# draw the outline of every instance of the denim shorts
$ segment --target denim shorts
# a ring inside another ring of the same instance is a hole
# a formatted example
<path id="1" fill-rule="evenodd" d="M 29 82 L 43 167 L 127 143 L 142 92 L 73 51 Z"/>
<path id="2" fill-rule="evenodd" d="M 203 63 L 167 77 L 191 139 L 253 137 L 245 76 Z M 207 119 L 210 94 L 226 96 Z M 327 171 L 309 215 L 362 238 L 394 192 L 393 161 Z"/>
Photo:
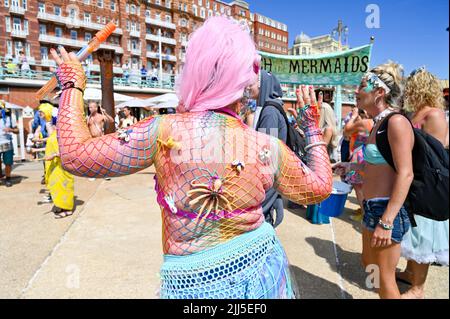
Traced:
<path id="1" fill-rule="evenodd" d="M 373 232 L 378 225 L 380 219 L 383 215 L 386 209 L 390 199 L 371 199 L 363 202 L 364 206 L 364 211 L 363 226 L 370 231 Z M 401 243 L 404 236 L 408 231 L 410 229 L 411 225 L 408 213 L 404 207 L 402 207 L 396 217 L 393 224 L 394 228 L 392 231 L 392 235 L 391 240 L 397 243 Z"/>

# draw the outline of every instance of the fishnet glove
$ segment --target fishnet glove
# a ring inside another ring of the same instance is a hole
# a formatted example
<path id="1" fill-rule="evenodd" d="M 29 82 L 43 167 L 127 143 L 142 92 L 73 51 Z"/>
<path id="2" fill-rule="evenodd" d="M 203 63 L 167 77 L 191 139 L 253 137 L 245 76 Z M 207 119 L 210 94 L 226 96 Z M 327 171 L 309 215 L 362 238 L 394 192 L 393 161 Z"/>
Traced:
<path id="1" fill-rule="evenodd" d="M 84 69 L 80 63 L 72 62 L 65 62 L 59 66 L 56 72 L 56 76 L 60 85 L 63 89 L 72 88 L 76 88 L 84 92 L 86 85 L 86 81 L 87 81 Z"/>

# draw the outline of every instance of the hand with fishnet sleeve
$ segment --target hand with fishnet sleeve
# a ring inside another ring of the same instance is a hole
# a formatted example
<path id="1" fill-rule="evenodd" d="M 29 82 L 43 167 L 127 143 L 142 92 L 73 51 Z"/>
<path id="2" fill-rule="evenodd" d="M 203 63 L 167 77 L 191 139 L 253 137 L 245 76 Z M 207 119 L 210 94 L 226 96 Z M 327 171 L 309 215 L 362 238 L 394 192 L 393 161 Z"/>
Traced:
<path id="1" fill-rule="evenodd" d="M 322 102 L 322 94 L 317 102 L 316 99 L 313 86 L 308 88 L 304 86 L 296 92 L 297 94 L 299 107 L 297 120 L 300 127 L 306 135 L 307 149 L 306 162 L 307 166 L 283 143 L 279 142 L 278 170 L 275 175 L 274 187 L 285 197 L 294 202 L 308 205 L 322 202 L 329 196 L 332 190 L 332 172 L 329 158 L 325 144 L 322 139 L 322 134 L 319 125 L 320 114 L 319 110 Z"/>
<path id="2" fill-rule="evenodd" d="M 74 54 L 69 54 L 61 48 L 61 59 L 53 49 L 51 52 L 59 67 L 57 71 L 57 78 L 63 88 L 63 92 L 61 96 L 58 115 L 57 130 L 62 163 L 65 169 L 75 175 L 89 177 L 112 177 L 131 174 L 151 166 L 153 162 L 153 158 L 157 148 L 156 144 L 160 119 L 159 117 L 151 118 L 138 123 L 124 131 L 114 133 L 97 138 L 92 138 L 84 118 L 83 103 L 83 91 L 86 83 L 86 79 L 83 68 Z"/>

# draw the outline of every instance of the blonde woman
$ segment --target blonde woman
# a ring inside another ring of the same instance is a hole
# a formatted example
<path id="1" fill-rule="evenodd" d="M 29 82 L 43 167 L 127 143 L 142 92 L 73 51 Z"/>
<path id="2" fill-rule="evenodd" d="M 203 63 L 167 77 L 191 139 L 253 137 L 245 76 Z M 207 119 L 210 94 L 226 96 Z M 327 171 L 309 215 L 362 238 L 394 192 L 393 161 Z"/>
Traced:
<path id="1" fill-rule="evenodd" d="M 364 76 L 359 87 L 356 92 L 357 106 L 365 111 L 374 118 L 374 128 L 368 139 L 364 152 L 364 162 L 360 164 L 352 163 L 340 163 L 335 166 L 335 172 L 342 175 L 352 170 L 362 171 L 364 176 L 364 182 L 362 190 L 364 195 L 363 240 L 363 248 L 362 259 L 364 266 L 374 266 L 379 270 L 380 286 L 378 290 L 381 299 L 400 299 L 401 297 L 396 281 L 396 269 L 401 253 L 401 242 L 411 226 L 407 211 L 404 205 L 413 177 L 412 151 L 414 143 L 414 136 L 412 128 L 407 118 L 399 114 L 391 115 L 399 105 L 399 101 L 402 95 L 402 67 L 390 61 L 373 69 Z M 390 133 L 386 137 L 391 148 L 395 170 L 390 166 L 377 147 L 376 139 L 377 131 L 386 119 Z"/>
<path id="2" fill-rule="evenodd" d="M 435 263 L 442 265 L 448 266 L 449 262 L 449 220 L 441 222 L 415 215 L 415 219 L 417 226 L 412 228 L 406 235 L 402 245 L 402 256 L 409 260 L 404 272 L 398 274 L 397 276 L 400 281 L 409 283 L 413 286 L 401 297 L 407 299 L 424 299 L 424 288 L 430 264 Z M 444 110 L 444 101 L 441 87 L 437 78 L 423 68 L 419 68 L 410 75 L 405 86 L 404 110 L 412 115 L 411 119 L 414 127 L 422 130 L 436 138 L 447 148 L 449 144 L 449 131 Z"/>
<path id="3" fill-rule="evenodd" d="M 328 155 L 331 157 L 335 148 L 337 147 L 337 128 L 335 115 L 333 110 L 331 106 L 327 103 L 323 102 L 321 108 L 319 127 L 322 129 L 323 137 L 324 142 L 327 143 L 327 147 Z"/>

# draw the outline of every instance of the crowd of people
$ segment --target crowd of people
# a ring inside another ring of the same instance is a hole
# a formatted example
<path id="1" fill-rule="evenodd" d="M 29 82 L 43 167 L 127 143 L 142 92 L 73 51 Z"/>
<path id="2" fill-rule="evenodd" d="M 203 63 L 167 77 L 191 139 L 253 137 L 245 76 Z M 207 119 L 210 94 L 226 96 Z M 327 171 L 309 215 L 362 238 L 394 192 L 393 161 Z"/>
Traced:
<path id="1" fill-rule="evenodd" d="M 362 266 L 377 265 L 380 275 L 379 297 L 394 299 L 424 299 L 427 274 L 431 264 L 448 266 L 449 242 L 448 207 L 439 220 L 419 215 L 407 205 L 417 166 L 414 158 L 419 130 L 435 138 L 444 152 L 443 164 L 448 169 L 448 120 L 445 115 L 442 93 L 438 79 L 422 67 L 405 77 L 401 65 L 391 62 L 374 67 L 362 79 L 356 91 L 356 105 L 346 117 L 341 140 L 331 101 L 325 100 L 323 93 L 306 84 L 298 88 L 296 108 L 287 108 L 282 101 L 283 92 L 276 76 L 260 69 L 260 60 L 250 35 L 237 23 L 225 17 L 213 17 L 193 33 L 187 50 L 186 61 L 178 90 L 180 101 L 176 114 L 152 116 L 139 123 L 128 106 L 114 119 L 96 101 L 88 104 L 87 126 L 80 123 L 83 116 L 82 97 L 85 86 L 85 73 L 75 55 L 64 50 L 50 52 L 58 65 L 57 75 L 62 87 L 57 116 L 52 105 L 42 102 L 32 128 L 36 143 L 45 148 L 45 180 L 52 201 L 57 207 L 56 218 L 68 217 L 73 211 L 74 175 L 91 178 L 105 178 L 129 175 L 155 164 L 157 200 L 162 209 L 164 262 L 161 271 L 161 298 L 295 298 L 296 294 L 287 258 L 274 230 L 283 220 L 283 198 L 301 206 L 319 204 L 331 194 L 333 173 L 353 187 L 360 208 L 349 218 L 362 223 Z M 16 127 L 2 110 L 0 125 L 0 147 Z M 12 156 L 7 149 L 1 153 L 6 167 L 6 179 L 10 178 Z M 407 282 L 412 287 L 401 296 L 397 281 Z M 396 271 L 401 256 L 408 260 L 408 265 L 402 273 Z M 118 133 L 104 135 L 104 127 L 115 123 Z M 208 158 L 212 143 L 219 144 L 213 153 L 222 159 Z M 249 152 L 234 155 L 237 145 L 241 145 Z M 125 77 L 131 75 L 128 61 L 123 67 Z M 216 143 L 225 136 L 232 136 L 224 144 Z M 139 75 L 149 76 L 144 65 Z M 339 142 L 341 153 L 336 155 Z"/>

